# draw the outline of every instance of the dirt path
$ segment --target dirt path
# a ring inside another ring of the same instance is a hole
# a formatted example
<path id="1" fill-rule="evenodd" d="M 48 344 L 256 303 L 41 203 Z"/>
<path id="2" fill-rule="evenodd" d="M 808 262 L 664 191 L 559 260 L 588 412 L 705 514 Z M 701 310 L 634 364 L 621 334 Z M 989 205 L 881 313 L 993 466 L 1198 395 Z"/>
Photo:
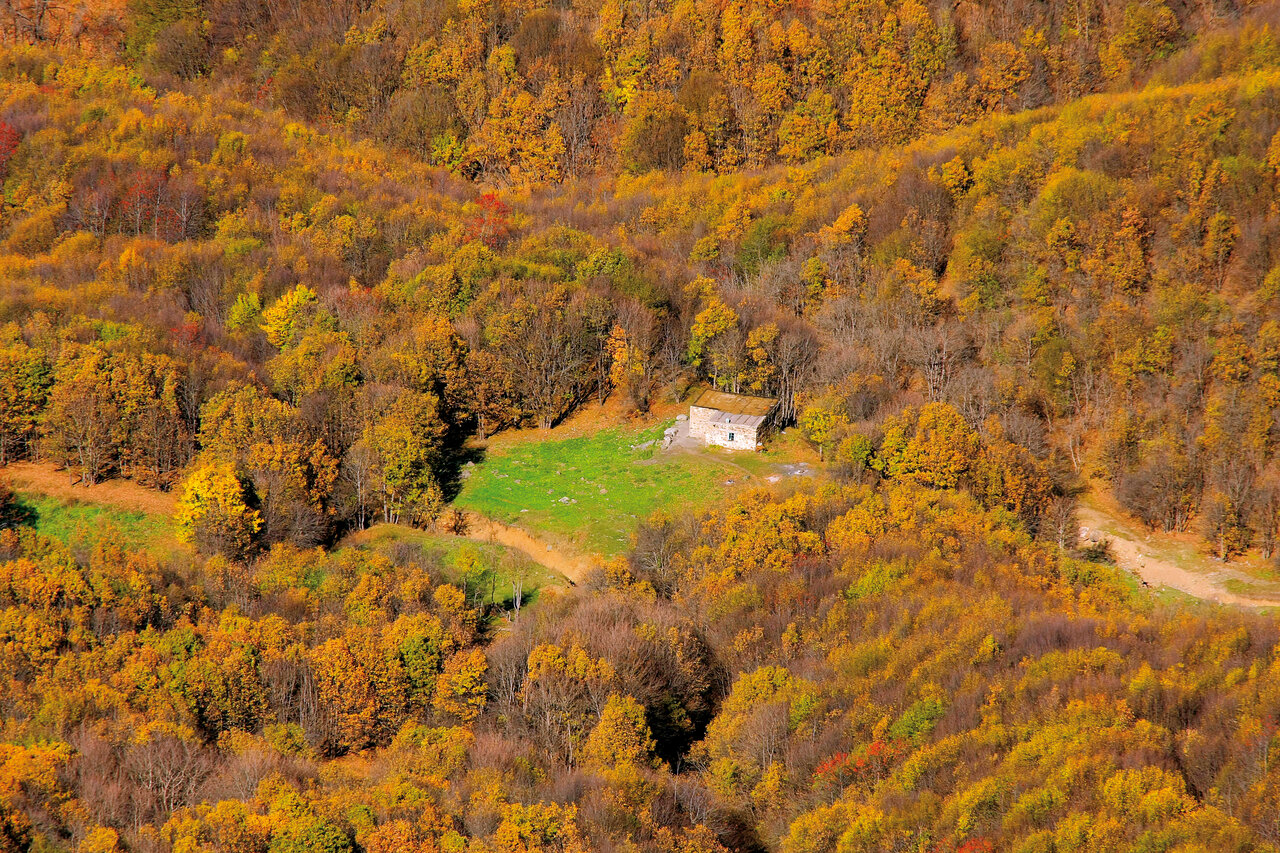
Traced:
<path id="1" fill-rule="evenodd" d="M 6 478 L 16 490 L 33 492 L 66 500 L 106 505 L 130 511 L 172 517 L 177 500 L 174 494 L 155 491 L 128 480 L 114 479 L 91 486 L 73 485 L 70 473 L 49 463 L 18 462 L 0 468 L 0 477 Z M 582 581 L 597 562 L 593 558 L 570 554 L 543 541 L 524 530 L 497 522 L 472 512 L 467 512 L 466 538 L 484 542 L 495 542 L 522 552 L 535 562 L 563 575 L 576 584 Z"/>
<path id="2" fill-rule="evenodd" d="M 1094 507 L 1082 505 L 1077 514 L 1085 536 L 1091 533 L 1101 534 L 1109 540 L 1112 553 L 1120 567 L 1136 575 L 1151 586 L 1166 586 L 1200 599 L 1230 605 L 1253 608 L 1280 607 L 1280 599 L 1241 595 L 1230 591 L 1223 586 L 1228 580 L 1257 581 L 1244 574 L 1223 567 L 1206 573 L 1190 571 L 1156 555 L 1153 549 L 1122 528 L 1115 518 Z"/>
<path id="3" fill-rule="evenodd" d="M 535 562 L 563 575 L 575 584 L 580 583 L 597 564 L 598 560 L 589 557 L 569 554 L 519 528 L 503 524 L 473 512 L 467 511 L 465 537 L 476 541 L 497 543 L 521 552 Z"/>
<path id="4" fill-rule="evenodd" d="M 129 480 L 113 479 L 90 486 L 72 484 L 72 474 L 66 470 L 59 470 L 53 463 L 16 462 L 0 468 L 0 477 L 7 479 L 15 490 L 34 492 L 66 500 L 110 506 L 129 511 L 171 517 L 176 507 L 176 494 L 152 490 Z"/>

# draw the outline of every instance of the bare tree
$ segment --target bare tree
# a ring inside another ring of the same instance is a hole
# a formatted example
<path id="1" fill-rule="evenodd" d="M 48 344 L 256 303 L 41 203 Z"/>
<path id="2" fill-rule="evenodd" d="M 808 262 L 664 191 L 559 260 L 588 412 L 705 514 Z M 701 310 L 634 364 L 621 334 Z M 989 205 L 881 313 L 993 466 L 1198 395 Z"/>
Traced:
<path id="1" fill-rule="evenodd" d="M 563 135 L 565 147 L 565 166 L 568 176 L 579 176 L 591 165 L 594 158 L 594 147 L 592 143 L 592 129 L 602 109 L 598 86 L 589 85 L 581 73 L 574 76 L 564 103 L 557 115 L 557 123 Z"/>
<path id="2" fill-rule="evenodd" d="M 60 41 L 65 17 L 63 3 L 56 0 L 0 0 L 0 8 L 6 16 L 8 23 L 7 29 L 13 41 L 24 41 L 30 44 Z"/>
<path id="3" fill-rule="evenodd" d="M 340 469 L 340 475 L 346 483 L 350 485 L 355 506 L 357 529 L 362 531 L 367 526 L 369 509 L 377 465 L 377 453 L 362 439 L 355 442 L 343 457 Z"/>
<path id="4" fill-rule="evenodd" d="M 1041 521 L 1047 529 L 1043 532 L 1050 534 L 1061 550 L 1068 550 L 1076 546 L 1079 536 L 1079 525 L 1076 511 L 1077 507 L 1074 499 L 1061 495 L 1051 502 Z"/>
<path id="5" fill-rule="evenodd" d="M 776 389 L 779 400 L 779 417 L 784 424 L 793 421 L 796 416 L 795 396 L 797 392 L 811 375 L 820 349 L 818 338 L 810 326 L 801 320 L 779 322 L 779 333 L 774 354 L 774 365 L 776 372 Z"/>
<path id="6" fill-rule="evenodd" d="M 969 338 L 952 324 L 939 324 L 915 331 L 910 337 L 908 345 L 909 359 L 924 380 L 927 399 L 932 403 L 948 399 L 951 382 L 960 365 L 971 357 L 973 349 Z"/>
<path id="7" fill-rule="evenodd" d="M 512 378 L 512 385 L 520 392 L 522 408 L 543 430 L 552 427 L 593 387 L 595 348 L 590 329 L 577 302 L 561 287 L 529 288 L 516 298 L 510 310 L 494 324 L 495 350 L 502 368 Z"/>
<path id="8" fill-rule="evenodd" d="M 131 746 L 126 753 L 124 765 L 129 776 L 150 800 L 137 803 L 137 823 L 151 822 L 160 825 L 176 809 L 194 803 L 202 784 L 214 769 L 214 757 L 209 749 L 197 743 L 168 734 L 153 737 L 145 742 Z"/>

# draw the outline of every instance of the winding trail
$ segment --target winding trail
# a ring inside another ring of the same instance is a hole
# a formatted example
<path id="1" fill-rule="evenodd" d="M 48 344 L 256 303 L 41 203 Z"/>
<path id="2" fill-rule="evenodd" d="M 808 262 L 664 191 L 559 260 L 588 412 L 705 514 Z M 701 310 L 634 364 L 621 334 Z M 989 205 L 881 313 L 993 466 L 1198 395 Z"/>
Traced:
<path id="1" fill-rule="evenodd" d="M 124 510 L 172 518 L 178 498 L 174 492 L 163 492 L 143 486 L 133 481 L 119 478 L 103 481 L 91 486 L 73 482 L 73 473 L 66 469 L 60 469 L 52 463 L 14 462 L 0 468 L 0 477 L 7 479 L 15 490 L 34 492 L 66 500 L 110 506 Z"/>
<path id="2" fill-rule="evenodd" d="M 1078 518 L 1086 538 L 1099 534 L 1107 539 L 1118 565 L 1152 586 L 1164 586 L 1202 600 L 1246 608 L 1280 608 L 1280 589 L 1254 594 L 1234 592 L 1227 588 L 1229 582 L 1277 587 L 1247 573 L 1201 557 L 1205 570 L 1191 571 L 1160 555 L 1160 547 L 1135 530 L 1116 511 L 1110 511 L 1094 499 L 1080 504 Z M 0 474 L 19 490 L 36 492 L 68 500 L 99 504 L 172 518 L 177 496 L 148 488 L 128 480 L 116 479 L 89 486 L 74 484 L 70 473 L 49 463 L 17 462 L 0 468 Z M 463 538 L 500 544 L 520 552 L 539 565 L 565 576 L 574 584 L 581 583 L 591 571 L 601 565 L 600 557 L 575 553 L 555 545 L 522 528 L 508 525 L 468 510 Z M 701 448 L 679 443 L 668 452 L 707 453 Z M 714 461 L 735 467 L 753 479 L 757 475 L 732 462 L 715 456 Z"/>
<path id="3" fill-rule="evenodd" d="M 1280 607 L 1280 598 L 1237 594 L 1224 586 L 1229 580 L 1257 584 L 1259 579 L 1223 566 L 1204 572 L 1191 571 L 1159 556 L 1151 546 L 1139 539 L 1116 518 L 1093 506 L 1082 504 L 1077 512 L 1085 539 L 1092 533 L 1100 534 L 1109 540 L 1111 551 L 1120 567 L 1134 574 L 1151 586 L 1166 586 L 1196 598 L 1221 604 L 1250 608 Z"/>
<path id="4" fill-rule="evenodd" d="M 6 478 L 15 489 L 42 494 L 65 500 L 104 505 L 125 510 L 172 518 L 176 505 L 176 494 L 156 491 L 125 479 L 112 479 L 90 486 L 74 483 L 70 472 L 59 469 L 51 463 L 14 462 L 0 468 L 0 477 Z M 498 543 L 521 552 L 534 562 L 564 576 L 574 583 L 580 583 L 598 563 L 598 559 L 572 554 L 556 547 L 519 528 L 503 524 L 472 512 L 466 512 L 466 530 L 463 537 L 477 541 Z"/>
<path id="5" fill-rule="evenodd" d="M 471 511 L 463 511 L 466 519 L 465 529 L 461 536 L 476 541 L 500 544 L 521 552 L 533 561 L 566 577 L 575 585 L 583 581 L 591 570 L 599 565 L 599 558 L 570 554 L 520 528 L 498 522 Z"/>

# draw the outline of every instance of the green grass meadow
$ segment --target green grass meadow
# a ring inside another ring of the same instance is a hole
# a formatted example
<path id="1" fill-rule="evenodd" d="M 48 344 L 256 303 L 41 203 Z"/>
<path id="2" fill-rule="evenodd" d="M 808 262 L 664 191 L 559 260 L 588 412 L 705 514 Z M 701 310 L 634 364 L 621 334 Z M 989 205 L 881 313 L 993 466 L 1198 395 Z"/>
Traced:
<path id="1" fill-rule="evenodd" d="M 779 463 L 797 459 L 801 451 L 780 440 L 764 454 L 738 454 L 716 448 L 663 452 L 658 447 L 671 419 L 639 427 L 617 426 L 582 436 L 547 440 L 537 433 L 512 434 L 492 443 L 482 461 L 468 469 L 455 505 L 520 529 L 572 551 L 609 557 L 625 552 L 639 523 L 661 510 L 673 514 L 707 509 L 746 482 L 761 483 Z M 345 539 L 339 546 L 384 550 L 409 546 L 421 548 L 447 581 L 466 586 L 498 605 L 511 598 L 513 580 L 522 581 L 526 603 L 536 597 L 539 588 L 565 585 L 565 579 L 517 550 L 495 543 L 473 541 L 399 526 L 379 525 Z M 176 540 L 170 517 L 21 490 L 18 497 L 33 515 L 35 530 L 83 552 L 104 541 L 162 556 L 188 548 Z"/>
<path id="2" fill-rule="evenodd" d="M 441 580 L 466 588 L 473 599 L 506 606 L 513 596 L 512 580 L 521 583 L 523 604 L 533 604 L 541 589 L 565 586 L 564 578 L 535 563 L 524 554 L 499 544 L 472 541 L 394 525 L 379 525 L 348 539 L 341 547 L 357 547 L 383 551 L 405 544 L 421 549 L 428 565 L 437 566 Z M 101 542 L 146 551 L 159 558 L 188 547 L 176 541 L 171 520 L 167 516 L 123 510 L 115 507 L 72 501 L 32 492 L 17 492 L 20 502 L 32 516 L 34 529 L 42 535 L 63 542 L 75 551 L 88 552 Z"/>
<path id="3" fill-rule="evenodd" d="M 114 544 L 126 549 L 143 550 L 160 557 L 184 546 L 175 539 L 171 518 L 102 505 L 72 501 L 32 492 L 18 491 L 17 495 L 21 503 L 34 517 L 34 529 L 40 534 L 64 543 L 74 550 L 92 550 L 100 541 Z"/>
<path id="4" fill-rule="evenodd" d="M 714 453 L 661 453 L 656 450 L 665 429 L 672 421 L 637 429 L 610 428 L 588 436 L 546 441 L 531 439 L 493 444 L 484 460 L 465 481 L 455 504 L 503 523 L 523 527 L 584 552 L 611 556 L 626 550 L 638 523 L 661 509 L 672 512 L 709 506 L 747 475 L 740 466 L 726 459 L 720 462 Z"/>

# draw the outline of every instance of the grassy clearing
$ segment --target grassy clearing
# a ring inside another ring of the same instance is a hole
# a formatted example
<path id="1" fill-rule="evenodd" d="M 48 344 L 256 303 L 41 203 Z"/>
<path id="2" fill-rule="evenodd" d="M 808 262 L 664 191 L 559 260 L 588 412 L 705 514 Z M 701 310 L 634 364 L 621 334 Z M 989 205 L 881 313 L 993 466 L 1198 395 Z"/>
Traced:
<path id="1" fill-rule="evenodd" d="M 755 453 L 745 453 L 712 446 L 707 447 L 704 452 L 729 464 L 745 469 L 758 477 L 765 478 L 776 475 L 780 467 L 804 464 L 816 473 L 822 464 L 819 455 L 801 436 L 798 430 L 793 428 L 770 436 L 763 450 Z"/>
<path id="2" fill-rule="evenodd" d="M 456 501 L 457 505 L 501 522 L 531 530 L 583 552 L 612 556 L 625 550 L 638 523 L 658 510 L 674 512 L 700 509 L 720 500 L 729 489 L 751 476 L 740 455 L 654 451 L 671 419 L 642 427 L 615 427 L 572 438 L 548 439 L 533 432 L 505 437 L 490 443 L 484 462 L 472 469 Z"/>
<path id="3" fill-rule="evenodd" d="M 31 515 L 34 529 L 42 535 L 58 540 L 79 551 L 90 551 L 100 542 L 112 543 L 127 549 L 145 550 L 157 556 L 164 556 L 184 547 L 176 540 L 170 519 L 166 516 L 105 505 L 76 501 L 34 492 L 16 491 L 18 498 Z"/>
<path id="4" fill-rule="evenodd" d="M 521 552 L 496 543 L 480 542 L 391 524 L 380 524 L 342 540 L 339 547 L 352 547 L 393 554 L 406 548 L 417 549 L 416 558 L 443 581 L 464 589 L 472 601 L 509 610 L 512 605 L 516 584 L 521 590 L 523 605 L 534 604 L 541 591 L 566 586 L 566 581 L 562 576 L 538 564 Z"/>
<path id="5" fill-rule="evenodd" d="M 1263 597 L 1274 596 L 1276 589 L 1276 583 L 1272 580 L 1265 580 L 1261 583 L 1255 581 L 1250 577 L 1228 577 L 1222 580 L 1222 587 L 1229 592 L 1246 597 Z"/>

